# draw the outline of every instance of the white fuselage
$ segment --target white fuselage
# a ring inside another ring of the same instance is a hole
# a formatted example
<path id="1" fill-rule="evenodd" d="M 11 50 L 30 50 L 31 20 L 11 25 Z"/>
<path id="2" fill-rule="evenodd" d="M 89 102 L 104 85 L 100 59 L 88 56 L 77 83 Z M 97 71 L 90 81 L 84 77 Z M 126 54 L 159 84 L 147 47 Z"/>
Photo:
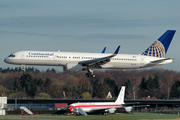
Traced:
<path id="1" fill-rule="evenodd" d="M 19 65 L 34 65 L 53 66 L 61 66 L 65 67 L 67 63 L 71 62 L 75 62 L 77 63 L 81 61 L 83 61 L 100 58 L 105 57 L 110 55 L 112 54 L 102 53 L 92 53 L 64 52 L 60 52 L 40 51 L 19 51 L 21 52 L 16 52 L 12 54 L 4 60 L 7 63 Z M 133 69 L 138 68 L 149 67 L 159 65 L 161 65 L 173 62 L 173 60 L 172 59 L 164 61 L 160 63 L 153 63 L 150 61 L 154 61 L 163 59 L 164 58 L 155 57 L 140 55 L 123 54 L 119 54 L 109 60 L 111 61 L 103 65 L 101 65 L 101 68 L 108 69 Z"/>
<path id="2" fill-rule="evenodd" d="M 108 109 L 106 110 L 113 108 L 119 108 L 123 105 L 113 102 L 91 102 L 89 103 L 74 103 L 69 105 L 69 111 L 74 112 L 76 112 L 76 108 L 81 107 L 83 110 L 84 111 L 89 113 L 97 110 L 104 110 Z"/>

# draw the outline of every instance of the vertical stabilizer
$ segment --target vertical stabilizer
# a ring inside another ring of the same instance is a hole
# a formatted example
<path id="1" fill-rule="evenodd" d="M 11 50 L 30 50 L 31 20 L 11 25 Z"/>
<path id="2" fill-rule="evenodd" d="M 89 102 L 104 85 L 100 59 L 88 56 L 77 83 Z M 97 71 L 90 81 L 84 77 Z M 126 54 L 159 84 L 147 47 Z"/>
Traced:
<path id="1" fill-rule="evenodd" d="M 164 58 L 167 51 L 171 42 L 176 31 L 177 30 L 168 30 L 157 40 L 148 48 L 140 55 L 142 55 L 155 57 L 159 57 Z"/>
<path id="2" fill-rule="evenodd" d="M 125 90 L 125 86 L 122 86 L 122 87 L 118 96 L 117 101 L 116 99 L 115 103 L 120 104 L 124 104 L 124 100 Z"/>

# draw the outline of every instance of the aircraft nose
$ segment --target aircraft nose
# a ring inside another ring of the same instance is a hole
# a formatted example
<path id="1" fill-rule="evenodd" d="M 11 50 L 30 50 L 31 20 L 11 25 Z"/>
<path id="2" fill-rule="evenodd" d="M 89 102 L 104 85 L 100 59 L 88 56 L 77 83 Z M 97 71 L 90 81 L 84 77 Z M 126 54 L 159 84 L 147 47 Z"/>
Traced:
<path id="1" fill-rule="evenodd" d="M 5 63 L 9 63 L 9 59 L 7 58 L 5 58 L 4 61 Z"/>
<path id="2" fill-rule="evenodd" d="M 6 59 L 5 57 L 4 62 L 7 63 L 7 58 Z"/>

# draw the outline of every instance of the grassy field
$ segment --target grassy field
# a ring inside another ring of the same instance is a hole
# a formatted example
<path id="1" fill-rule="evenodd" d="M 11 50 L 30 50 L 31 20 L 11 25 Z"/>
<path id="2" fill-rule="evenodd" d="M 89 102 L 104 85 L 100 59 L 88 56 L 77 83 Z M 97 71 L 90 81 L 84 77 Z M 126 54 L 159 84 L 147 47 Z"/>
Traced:
<path id="1" fill-rule="evenodd" d="M 96 115 L 80 116 L 70 116 L 54 115 L 37 115 L 29 116 L 31 115 L 24 116 L 18 115 L 14 115 L 0 116 L 0 119 L 3 120 L 9 120 L 20 119 L 25 120 L 23 119 L 34 120 L 46 120 L 44 119 L 51 120 L 55 119 L 62 120 L 85 120 L 83 119 L 88 120 L 103 120 L 101 119 L 106 120 L 136 120 L 153 119 L 159 119 L 163 120 L 168 119 L 173 119 L 180 120 L 180 115 L 168 115 L 152 114 L 111 114 L 107 115 Z"/>

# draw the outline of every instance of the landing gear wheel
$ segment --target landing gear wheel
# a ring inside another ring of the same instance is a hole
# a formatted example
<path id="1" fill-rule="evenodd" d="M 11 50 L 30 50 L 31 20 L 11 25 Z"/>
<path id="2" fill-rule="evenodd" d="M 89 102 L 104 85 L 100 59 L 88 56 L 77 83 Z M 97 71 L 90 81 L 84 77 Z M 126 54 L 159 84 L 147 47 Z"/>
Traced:
<path id="1" fill-rule="evenodd" d="M 86 77 L 90 77 L 95 78 L 95 77 L 94 73 L 92 76 L 91 73 L 86 73 Z"/>
<path id="2" fill-rule="evenodd" d="M 86 73 L 86 77 L 90 77 L 90 74 L 88 73 Z"/>
<path id="3" fill-rule="evenodd" d="M 91 75 L 92 78 L 95 78 L 95 75 Z"/>

